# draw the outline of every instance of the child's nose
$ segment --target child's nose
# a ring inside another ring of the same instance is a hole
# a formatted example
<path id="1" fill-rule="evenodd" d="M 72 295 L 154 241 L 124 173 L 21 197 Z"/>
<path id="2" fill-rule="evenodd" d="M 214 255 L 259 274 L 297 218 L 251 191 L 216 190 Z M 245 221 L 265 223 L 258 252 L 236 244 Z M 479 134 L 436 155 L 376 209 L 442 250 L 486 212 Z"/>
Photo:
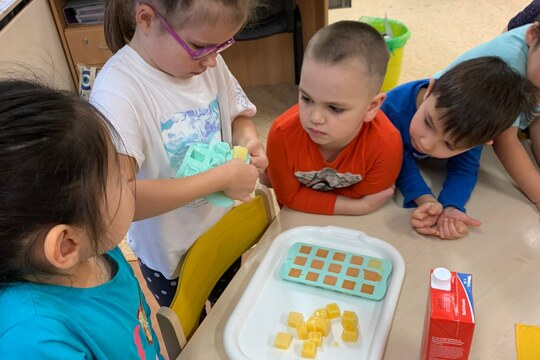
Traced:
<path id="1" fill-rule="evenodd" d="M 207 67 L 211 67 L 212 68 L 216 66 L 217 64 L 216 58 L 218 53 L 214 52 L 210 54 L 201 59 L 201 64 Z"/>
<path id="2" fill-rule="evenodd" d="M 324 117 L 322 113 L 316 109 L 313 109 L 311 113 L 310 119 L 312 123 L 319 124 L 324 122 Z"/>

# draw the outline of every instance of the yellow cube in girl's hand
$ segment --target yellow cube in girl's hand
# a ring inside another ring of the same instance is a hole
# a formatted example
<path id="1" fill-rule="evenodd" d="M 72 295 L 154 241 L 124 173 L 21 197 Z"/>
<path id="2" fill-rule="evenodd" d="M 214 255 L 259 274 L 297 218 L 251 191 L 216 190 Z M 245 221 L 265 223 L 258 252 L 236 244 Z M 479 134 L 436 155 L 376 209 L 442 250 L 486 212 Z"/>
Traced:
<path id="1" fill-rule="evenodd" d="M 310 341 L 305 341 L 303 344 L 302 348 L 301 355 L 303 358 L 315 358 L 317 350 L 317 346 L 314 342 Z"/>
<path id="2" fill-rule="evenodd" d="M 281 349 L 285 350 L 288 349 L 292 340 L 292 336 L 288 333 L 278 332 L 275 339 L 275 347 Z"/>
<path id="3" fill-rule="evenodd" d="M 236 158 L 245 161 L 247 157 L 248 153 L 248 151 L 246 147 L 240 146 L 234 146 L 233 149 L 233 158 Z"/>
<path id="4" fill-rule="evenodd" d="M 355 327 L 357 327 L 358 323 L 358 319 L 356 313 L 352 311 L 345 310 L 342 315 L 342 318 L 341 323 L 344 328 L 346 327 L 350 328 Z"/>
<path id="5" fill-rule="evenodd" d="M 341 312 L 339 306 L 335 303 L 330 303 L 332 304 L 327 304 L 325 308 L 326 308 L 327 315 L 329 319 L 338 318 L 341 316 Z"/>
<path id="6" fill-rule="evenodd" d="M 287 321 L 289 326 L 293 327 L 297 328 L 296 327 L 298 323 L 303 321 L 303 314 L 298 312 L 291 311 L 290 313 L 289 311 L 288 319 Z"/>

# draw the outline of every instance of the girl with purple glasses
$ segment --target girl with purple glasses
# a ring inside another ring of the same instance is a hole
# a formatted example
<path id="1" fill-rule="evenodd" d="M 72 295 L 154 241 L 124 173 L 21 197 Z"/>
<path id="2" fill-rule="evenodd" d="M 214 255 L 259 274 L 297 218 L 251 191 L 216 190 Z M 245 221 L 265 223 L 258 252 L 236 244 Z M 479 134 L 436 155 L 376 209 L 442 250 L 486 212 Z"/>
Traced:
<path id="1" fill-rule="evenodd" d="M 233 37 L 242 27 L 252 6 L 251 0 L 179 0 L 175 1 L 153 0 L 143 2 L 120 0 L 108 0 L 105 16 L 105 32 L 108 45 L 115 54 L 106 63 L 96 79 L 90 101 L 106 115 L 120 134 L 125 148 L 120 159 L 126 167 L 136 169 L 136 200 L 135 221 L 128 234 L 128 243 L 137 257 L 148 286 L 160 305 L 169 306 L 175 294 L 182 258 L 198 237 L 218 221 L 229 209 L 214 206 L 203 198 L 220 190 L 233 199 L 249 201 L 259 175 L 266 169 L 268 162 L 263 145 L 250 118 L 255 114 L 256 108 L 249 100 L 219 54 L 234 43 Z M 247 147 L 251 158 L 250 165 L 236 159 L 197 175 L 181 178 L 175 176 L 190 145 L 194 143 L 210 143 L 222 141 Z M 238 268 L 238 264 L 224 275 L 225 285 Z"/>

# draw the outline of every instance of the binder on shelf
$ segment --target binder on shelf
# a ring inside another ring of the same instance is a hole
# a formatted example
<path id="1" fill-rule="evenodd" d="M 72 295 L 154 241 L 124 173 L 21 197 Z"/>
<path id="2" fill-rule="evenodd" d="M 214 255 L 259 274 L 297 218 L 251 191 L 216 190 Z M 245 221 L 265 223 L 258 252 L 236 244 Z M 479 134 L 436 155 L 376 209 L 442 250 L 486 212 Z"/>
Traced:
<path id="1" fill-rule="evenodd" d="M 64 17 L 67 24 L 91 24 L 102 23 L 104 19 L 105 4 L 104 0 L 69 0 L 63 8 Z"/>

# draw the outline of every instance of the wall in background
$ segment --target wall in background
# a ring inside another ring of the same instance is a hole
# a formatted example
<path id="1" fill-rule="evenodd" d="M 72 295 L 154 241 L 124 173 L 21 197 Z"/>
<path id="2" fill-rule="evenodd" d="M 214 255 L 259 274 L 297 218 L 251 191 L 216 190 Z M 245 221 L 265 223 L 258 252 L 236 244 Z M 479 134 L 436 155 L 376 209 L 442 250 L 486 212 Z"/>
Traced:
<path id="1" fill-rule="evenodd" d="M 74 86 L 65 56 L 47 0 L 33 0 L 0 31 L 0 77 L 13 72 L 24 72 L 32 77 L 36 74 L 40 79 L 57 88 L 69 90 L 74 90 Z"/>

